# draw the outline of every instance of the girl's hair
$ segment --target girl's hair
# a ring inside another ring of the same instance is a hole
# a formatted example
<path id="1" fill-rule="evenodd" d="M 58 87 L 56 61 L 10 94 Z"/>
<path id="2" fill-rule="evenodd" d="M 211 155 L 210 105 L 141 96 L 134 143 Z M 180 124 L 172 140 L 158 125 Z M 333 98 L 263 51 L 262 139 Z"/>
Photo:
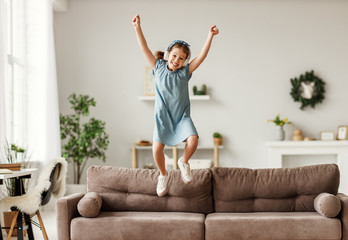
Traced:
<path id="1" fill-rule="evenodd" d="M 164 58 L 164 52 L 162 51 L 156 51 L 154 55 L 156 60 L 159 60 Z"/>
<path id="2" fill-rule="evenodd" d="M 185 52 L 187 56 L 185 57 L 188 57 L 190 52 L 189 48 L 184 44 L 182 43 L 175 43 L 171 48 L 170 47 L 169 54 L 173 48 L 182 48 L 184 52 Z M 164 57 L 164 52 L 162 51 L 156 51 L 154 55 L 156 60 L 163 59 Z"/>

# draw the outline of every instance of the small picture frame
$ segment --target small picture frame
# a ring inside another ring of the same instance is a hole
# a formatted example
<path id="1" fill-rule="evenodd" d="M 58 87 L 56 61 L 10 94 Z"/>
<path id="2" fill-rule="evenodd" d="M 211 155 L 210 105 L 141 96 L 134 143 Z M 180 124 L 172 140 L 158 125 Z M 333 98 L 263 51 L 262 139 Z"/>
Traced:
<path id="1" fill-rule="evenodd" d="M 320 134 L 320 139 L 323 141 L 330 141 L 335 140 L 335 135 L 333 131 L 321 131 Z"/>
<path id="2" fill-rule="evenodd" d="M 337 132 L 337 140 L 347 140 L 348 138 L 348 126 L 339 126 Z"/>
<path id="3" fill-rule="evenodd" d="M 155 81 L 152 68 L 150 67 L 145 67 L 144 76 L 144 96 L 154 96 L 155 94 Z"/>

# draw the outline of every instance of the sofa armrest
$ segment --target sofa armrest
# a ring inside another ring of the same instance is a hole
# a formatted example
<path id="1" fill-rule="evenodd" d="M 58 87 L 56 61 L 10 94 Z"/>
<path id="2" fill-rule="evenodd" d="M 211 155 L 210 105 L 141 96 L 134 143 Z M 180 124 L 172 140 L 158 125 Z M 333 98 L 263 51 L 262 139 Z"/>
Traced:
<path id="1" fill-rule="evenodd" d="M 80 193 L 76 193 L 68 196 L 63 197 L 57 200 L 57 219 L 58 235 L 58 239 L 61 240 L 70 240 L 70 228 L 71 220 L 79 215 L 77 208 L 77 205 L 81 198 L 82 199 L 85 194 Z"/>
<path id="2" fill-rule="evenodd" d="M 344 194 L 340 193 L 338 193 L 337 196 L 340 199 L 341 203 L 341 208 L 342 206 L 340 217 L 342 225 L 342 240 L 348 240 L 348 196 Z"/>

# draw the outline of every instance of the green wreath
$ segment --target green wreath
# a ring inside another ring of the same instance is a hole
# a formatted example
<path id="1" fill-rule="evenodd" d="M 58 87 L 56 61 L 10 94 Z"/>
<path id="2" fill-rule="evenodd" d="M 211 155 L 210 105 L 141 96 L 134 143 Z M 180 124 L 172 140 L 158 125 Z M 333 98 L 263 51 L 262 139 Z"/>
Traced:
<path id="1" fill-rule="evenodd" d="M 315 105 L 322 102 L 324 98 L 325 88 L 324 89 L 325 83 L 320 78 L 315 75 L 313 70 L 310 72 L 305 72 L 305 74 L 301 74 L 299 78 L 290 79 L 292 87 L 290 94 L 293 98 L 295 102 L 301 102 L 301 106 L 300 108 L 302 111 L 305 107 L 310 106 L 315 109 Z M 309 84 L 314 83 L 312 96 L 309 98 L 303 97 L 303 90 L 302 83 L 307 84 Z"/>

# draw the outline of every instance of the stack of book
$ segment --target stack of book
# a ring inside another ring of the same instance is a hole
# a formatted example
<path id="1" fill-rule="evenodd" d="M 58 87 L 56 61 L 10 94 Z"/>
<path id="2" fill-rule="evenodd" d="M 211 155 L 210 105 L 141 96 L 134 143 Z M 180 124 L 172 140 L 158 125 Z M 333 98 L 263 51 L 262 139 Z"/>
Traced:
<path id="1" fill-rule="evenodd" d="M 9 164 L 0 164 L 0 174 L 12 173 L 14 171 L 19 171 L 21 168 L 21 163 L 13 163 Z"/>

